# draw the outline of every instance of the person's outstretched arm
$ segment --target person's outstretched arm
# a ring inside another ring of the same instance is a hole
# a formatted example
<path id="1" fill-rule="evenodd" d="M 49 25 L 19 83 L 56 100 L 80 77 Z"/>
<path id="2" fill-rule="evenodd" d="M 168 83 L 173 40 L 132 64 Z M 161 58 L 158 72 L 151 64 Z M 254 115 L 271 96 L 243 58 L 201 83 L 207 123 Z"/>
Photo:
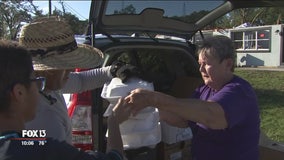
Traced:
<path id="1" fill-rule="evenodd" d="M 176 98 L 172 96 L 159 92 L 146 90 L 142 89 L 134 89 L 125 99 L 131 109 L 131 111 L 134 115 L 142 109 L 148 106 L 155 106 L 156 108 L 164 110 L 173 113 L 177 115 L 182 119 L 200 123 L 212 129 L 223 129 L 228 127 L 228 125 L 223 108 L 216 102 L 204 101 L 197 99 L 187 98 L 189 99 L 184 99 Z"/>
<path id="2" fill-rule="evenodd" d="M 105 67 L 93 69 L 87 71 L 77 72 L 71 72 L 69 75 L 67 83 L 64 86 L 62 90 L 63 93 L 79 93 L 84 91 L 91 90 L 97 88 L 99 88 L 103 86 L 105 82 L 110 81 L 112 78 L 112 76 L 110 72 L 111 66 L 107 66 L 109 67 Z"/>

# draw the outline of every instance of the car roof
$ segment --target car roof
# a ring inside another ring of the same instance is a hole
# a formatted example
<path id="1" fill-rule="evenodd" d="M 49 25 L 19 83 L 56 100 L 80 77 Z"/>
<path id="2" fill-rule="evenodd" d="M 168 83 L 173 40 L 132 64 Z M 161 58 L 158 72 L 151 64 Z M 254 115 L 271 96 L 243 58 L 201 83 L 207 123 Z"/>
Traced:
<path id="1" fill-rule="evenodd" d="M 174 0 L 160 1 L 152 1 L 154 0 L 140 1 L 135 0 L 121 1 L 96 0 L 91 2 L 90 18 L 90 22 L 94 24 L 95 34 L 100 34 L 113 35 L 117 34 L 122 35 L 129 35 L 134 33 L 152 35 L 163 35 L 172 36 L 189 39 L 198 31 L 218 18 L 235 9 L 241 8 L 258 7 L 263 7 L 284 6 L 284 1 L 269 0 L 252 0 L 248 1 L 240 0 L 195 0 L 197 1 L 188 0 L 172 1 Z"/>

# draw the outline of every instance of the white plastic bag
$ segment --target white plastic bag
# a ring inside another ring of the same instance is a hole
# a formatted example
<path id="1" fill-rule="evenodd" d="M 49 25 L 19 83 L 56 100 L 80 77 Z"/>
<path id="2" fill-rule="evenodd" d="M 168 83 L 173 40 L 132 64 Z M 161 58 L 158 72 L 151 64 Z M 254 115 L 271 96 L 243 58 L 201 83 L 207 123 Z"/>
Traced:
<path id="1" fill-rule="evenodd" d="M 120 125 L 120 130 L 121 132 L 124 149 L 130 149 L 137 148 L 145 146 L 153 146 L 161 141 L 161 128 L 159 122 L 159 116 L 158 111 L 156 108 L 149 106 L 138 113 L 135 117 L 131 117 Z M 138 78 L 133 78 L 129 79 L 126 83 L 122 83 L 122 81 L 118 78 L 113 78 L 110 82 L 105 84 L 102 91 L 101 95 L 104 99 L 108 100 L 110 104 L 104 114 L 106 117 L 110 115 L 114 106 L 117 102 L 119 98 L 127 96 L 131 91 L 137 88 L 141 88 L 150 90 L 154 90 L 153 84 L 142 80 Z"/>
<path id="2" fill-rule="evenodd" d="M 104 84 L 103 91 L 102 89 L 101 97 L 109 101 L 111 103 L 110 104 L 104 114 L 105 117 L 109 116 L 111 113 L 114 106 L 117 102 L 119 98 L 127 96 L 131 91 L 137 88 L 141 88 L 145 89 L 152 90 L 154 89 L 153 84 L 146 81 L 144 81 L 138 78 L 132 78 L 127 81 L 127 83 L 122 83 L 121 79 L 117 78 L 113 78 L 109 83 Z M 155 111 L 155 108 L 153 107 L 148 107 L 140 111 L 140 113 L 146 113 Z"/>

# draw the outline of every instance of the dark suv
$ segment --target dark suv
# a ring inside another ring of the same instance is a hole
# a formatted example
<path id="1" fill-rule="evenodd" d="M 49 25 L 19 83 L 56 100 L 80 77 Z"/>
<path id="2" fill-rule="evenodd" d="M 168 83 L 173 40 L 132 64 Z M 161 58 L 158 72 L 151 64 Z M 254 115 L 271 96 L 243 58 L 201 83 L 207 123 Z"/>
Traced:
<path id="1" fill-rule="evenodd" d="M 284 5 L 282 1 L 242 1 L 238 0 L 186 1 L 116 1 L 96 0 L 91 2 L 90 12 L 90 16 L 86 42 L 102 50 L 105 55 L 103 66 L 111 65 L 114 61 L 118 60 L 135 65 L 139 68 L 147 79 L 153 82 L 155 90 L 169 94 L 178 97 L 189 97 L 195 88 L 202 83 L 196 56 L 195 52 L 198 47 L 194 38 L 197 32 L 202 39 L 203 35 L 201 31 L 204 27 L 218 18 L 235 9 L 247 7 L 266 7 Z M 86 150 L 93 149 L 105 151 L 105 135 L 106 129 L 103 114 L 109 103 L 101 98 L 101 88 L 96 90 L 85 92 L 81 94 L 73 94 L 71 102 L 69 105 L 69 114 L 72 120 L 73 128 L 73 142 L 75 146 Z M 172 159 L 166 151 L 170 153 L 175 153 L 174 149 L 179 148 L 182 156 L 181 157 L 189 159 L 189 155 L 185 156 L 183 148 L 191 146 L 184 141 L 173 147 L 166 144 L 158 144 L 156 148 L 152 149 L 147 148 L 141 148 L 127 152 L 129 159 Z M 193 17 L 188 16 L 201 11 L 206 11 L 206 14 L 197 14 Z"/>

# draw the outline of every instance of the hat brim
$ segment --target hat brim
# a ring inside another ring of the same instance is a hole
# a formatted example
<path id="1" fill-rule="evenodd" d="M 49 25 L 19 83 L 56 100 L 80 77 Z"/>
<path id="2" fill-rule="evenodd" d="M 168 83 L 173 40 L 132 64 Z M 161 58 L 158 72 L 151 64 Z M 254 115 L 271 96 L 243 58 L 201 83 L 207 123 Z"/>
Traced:
<path id="1" fill-rule="evenodd" d="M 67 53 L 53 55 L 45 57 L 33 57 L 33 62 L 34 70 L 38 71 L 41 70 L 54 70 L 69 69 L 73 69 L 77 68 L 84 69 L 94 68 L 102 64 L 103 58 L 103 54 L 100 50 L 89 45 L 83 44 L 78 44 L 78 48 L 75 50 L 71 52 Z"/>

